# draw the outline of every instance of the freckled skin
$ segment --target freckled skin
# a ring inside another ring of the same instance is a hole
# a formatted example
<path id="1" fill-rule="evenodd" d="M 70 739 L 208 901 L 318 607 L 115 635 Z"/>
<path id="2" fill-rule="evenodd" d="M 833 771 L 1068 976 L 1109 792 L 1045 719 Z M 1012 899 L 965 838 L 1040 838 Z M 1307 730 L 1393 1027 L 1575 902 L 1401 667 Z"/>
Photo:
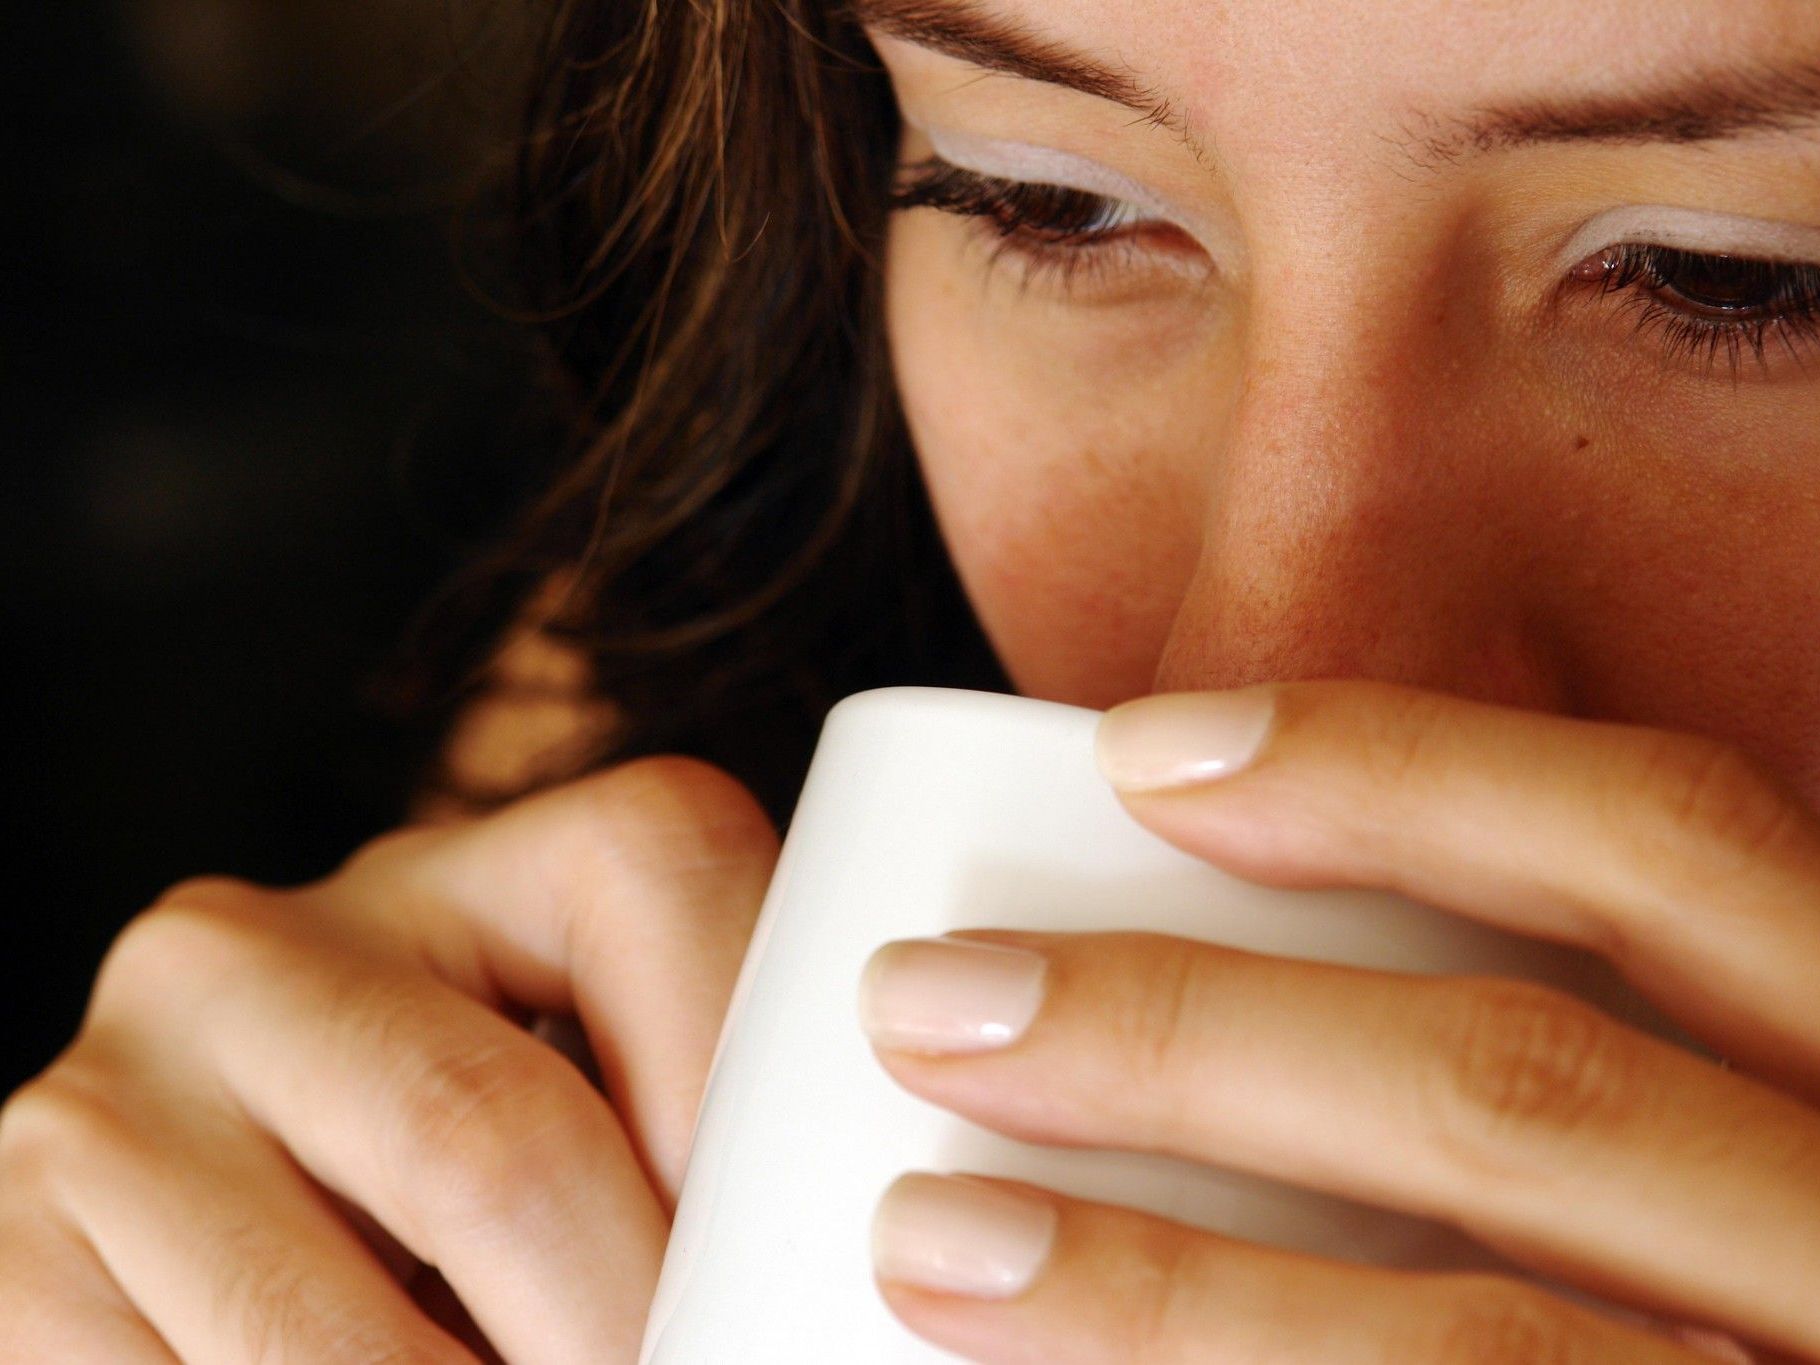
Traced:
<path id="1" fill-rule="evenodd" d="M 1091 98 L 1002 78 L 972 83 L 958 64 L 879 45 L 906 108 L 968 129 L 1092 154 L 1233 224 L 1243 253 L 1205 293 L 1094 307 L 1005 281 L 959 219 L 924 209 L 895 216 L 888 254 L 889 336 L 911 430 L 944 534 L 978 615 L 1021 693 L 1101 708 L 1144 693 L 1313 677 L 1379 677 L 1517 705 L 1705 733 L 1742 745 L 1820 802 L 1820 345 L 1760 376 L 1747 359 L 1737 379 L 1675 363 L 1612 302 L 1583 294 L 1557 312 L 1546 306 L 1559 277 L 1539 242 L 1561 240 L 1595 212 L 1626 203 L 1671 203 L 1820 227 L 1820 183 L 1790 173 L 1820 149 L 1814 132 L 1746 148 L 1539 147 L 1420 175 L 1385 151 L 1384 130 L 1410 126 L 1412 108 L 1446 111 L 1686 64 L 1696 52 L 1744 59 L 1801 45 L 1820 54 L 1820 11 L 1781 3 L 1695 0 L 1666 25 L 1654 0 L 1535 0 L 1514 6 L 1105 3 L 999 0 L 997 8 L 1089 50 L 1112 50 L 1171 93 L 1218 168 L 1200 171 L 1172 136 Z"/>

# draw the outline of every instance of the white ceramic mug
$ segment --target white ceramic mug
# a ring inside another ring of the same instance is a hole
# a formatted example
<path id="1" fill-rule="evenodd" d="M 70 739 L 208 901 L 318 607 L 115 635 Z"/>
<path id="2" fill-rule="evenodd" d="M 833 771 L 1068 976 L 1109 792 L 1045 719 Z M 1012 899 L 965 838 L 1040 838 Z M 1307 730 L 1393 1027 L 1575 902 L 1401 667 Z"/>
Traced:
<path id="1" fill-rule="evenodd" d="M 1493 973 L 1541 980 L 1590 1000 L 1617 1017 L 1692 1047 L 1601 960 L 1381 893 L 1280 891 L 1237 880 L 1178 850 L 1128 815 L 1093 760 L 1097 711 L 992 693 L 904 686 L 851 695 L 829 712 L 722 1028 L 639 1365 L 931 1365 L 958 1359 L 904 1329 L 879 1297 L 869 1262 L 870 1217 L 882 1190 L 905 1169 L 976 1172 L 1031 1181 L 1079 1197 L 1136 1207 L 1259 1243 L 1358 1261 L 1407 1267 L 1516 1269 L 1449 1227 L 1238 1173 L 1153 1155 L 1039 1147 L 995 1135 L 902 1090 L 880 1067 L 857 1021 L 857 990 L 864 962 L 882 942 L 970 927 L 1070 931 L 1138 928 L 1219 942 L 1252 951 L 1411 973 Z"/>

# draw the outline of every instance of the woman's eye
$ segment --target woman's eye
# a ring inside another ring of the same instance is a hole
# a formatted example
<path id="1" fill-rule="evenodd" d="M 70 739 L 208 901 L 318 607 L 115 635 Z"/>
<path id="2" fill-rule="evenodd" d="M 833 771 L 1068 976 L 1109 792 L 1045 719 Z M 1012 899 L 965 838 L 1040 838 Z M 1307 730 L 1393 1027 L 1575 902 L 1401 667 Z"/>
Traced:
<path id="1" fill-rule="evenodd" d="M 1765 263 L 1727 256 L 1696 256 L 1684 254 L 1666 263 L 1662 271 L 1661 292 L 1695 308 L 1721 316 L 1772 309 L 1784 291 L 1785 275 Z"/>
<path id="2" fill-rule="evenodd" d="M 1138 220 L 1137 207 L 1103 196 L 1052 185 L 1007 180 L 980 175 L 933 158 L 904 169 L 891 197 L 892 208 L 930 207 L 960 215 L 985 219 L 1003 236 L 1025 235 L 1049 244 L 1076 244 L 1101 240 Z"/>
<path id="3" fill-rule="evenodd" d="M 1204 267 L 1207 257 L 1186 233 L 1127 201 L 1056 185 L 1011 180 L 975 173 L 935 157 L 901 168 L 889 200 L 892 209 L 932 208 L 979 222 L 994 240 L 993 261 L 1008 253 L 1022 262 L 1026 284 L 1045 277 L 1066 286 L 1079 286 L 1089 280 L 1105 284 L 1121 270 L 1169 257 L 1176 269 L 1187 258 Z"/>
<path id="4" fill-rule="evenodd" d="M 1734 379 L 1747 352 L 1763 368 L 1772 346 L 1801 362 L 1803 348 L 1820 343 L 1820 264 L 1778 261 L 1717 253 L 1704 253 L 1646 243 L 1627 243 L 1608 247 L 1573 268 L 1571 279 L 1622 300 L 1623 310 L 1635 317 L 1636 332 L 1657 334 L 1670 357 L 1695 359 L 1709 370 L 1723 358 Z"/>
<path id="5" fill-rule="evenodd" d="M 1708 372 L 1722 361 L 1735 380 L 1747 354 L 1766 369 L 1772 347 L 1803 364 L 1805 349 L 1820 348 L 1820 263 L 1780 261 L 1637 242 L 1612 245 L 1574 267 L 1569 281 L 1617 299 L 1639 337 L 1650 336 L 1671 360 L 1690 359 Z M 1056 185 L 1010 180 L 977 173 L 933 157 L 901 168 L 889 200 L 893 209 L 932 208 L 978 222 L 994 243 L 993 262 L 1008 254 L 1021 262 L 1024 282 L 1049 281 L 1066 291 L 1116 284 L 1165 264 L 1178 280 L 1185 265 L 1199 276 L 1212 264 L 1189 234 L 1127 201 Z"/>

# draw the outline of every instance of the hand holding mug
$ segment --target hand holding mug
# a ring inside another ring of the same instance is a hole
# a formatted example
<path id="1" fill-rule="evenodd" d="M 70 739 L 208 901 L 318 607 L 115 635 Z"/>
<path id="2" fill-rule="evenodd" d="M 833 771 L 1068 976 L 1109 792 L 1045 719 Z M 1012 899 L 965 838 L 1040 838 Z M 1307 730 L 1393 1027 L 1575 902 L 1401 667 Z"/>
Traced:
<path id="1" fill-rule="evenodd" d="M 1691 736 L 1515 711 L 1378 683 L 1313 683 L 1148 698 L 1110 712 L 1098 734 L 1098 757 L 1133 817 L 1183 850 L 1246 878 L 1283 887 L 1380 887 L 1500 928 L 1595 953 L 1730 1068 L 1637 1029 L 1554 987 L 1491 976 L 1417 976 L 1271 957 L 1165 935 L 988 933 L 885 947 L 869 966 L 866 1018 L 890 1076 L 913 1093 L 987 1127 L 1031 1142 L 1160 1153 L 1250 1171 L 1454 1224 L 1522 1266 L 1668 1320 L 1659 1330 L 1617 1320 L 1501 1274 L 1398 1271 L 1261 1247 L 1174 1222 L 1017 1183 L 911 1174 L 892 1187 L 877 1212 L 878 1273 L 891 1308 L 922 1336 L 978 1362 L 1154 1362 L 1195 1359 L 1692 1361 L 1741 1358 L 1729 1333 L 1770 1359 L 1820 1360 L 1820 826 L 1794 795 L 1734 751 Z"/>
<path id="2" fill-rule="evenodd" d="M 762 806 L 732 776 L 693 758 L 640 759 L 536 795 L 480 819 L 413 828 L 378 839 L 321 882 L 281 890 L 218 878 L 180 884 L 134 921 L 111 949 L 77 1040 L 0 1112 L 0 1359 L 145 1365 L 249 1360 L 626 1362 L 643 1329 L 714 1038 L 778 849 Z M 575 1022 L 574 1029 L 532 1028 L 536 1016 Z"/>

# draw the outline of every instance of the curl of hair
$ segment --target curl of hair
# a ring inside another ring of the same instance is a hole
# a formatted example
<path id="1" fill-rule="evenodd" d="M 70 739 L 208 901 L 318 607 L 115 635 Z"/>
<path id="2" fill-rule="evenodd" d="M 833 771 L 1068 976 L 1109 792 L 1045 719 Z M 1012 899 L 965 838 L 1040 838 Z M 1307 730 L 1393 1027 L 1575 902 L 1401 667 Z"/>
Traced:
<path id="1" fill-rule="evenodd" d="M 520 274 L 573 442 L 501 546 L 467 571 L 443 600 L 466 624 L 445 637 L 438 702 L 452 715 L 483 686 L 484 664 L 505 630 L 552 581 L 564 587 L 539 608 L 534 626 L 584 654 L 617 718 L 606 739 L 573 759 L 577 770 L 659 752 L 690 752 L 734 772 L 785 825 L 826 709 L 855 690 L 905 683 L 1011 690 L 967 604 L 938 533 L 893 390 L 882 322 L 881 245 L 899 127 L 887 83 L 857 23 L 816 0 L 555 0 L 540 52 L 513 184 Z M 497 801 L 516 792 L 462 794 Z"/>

